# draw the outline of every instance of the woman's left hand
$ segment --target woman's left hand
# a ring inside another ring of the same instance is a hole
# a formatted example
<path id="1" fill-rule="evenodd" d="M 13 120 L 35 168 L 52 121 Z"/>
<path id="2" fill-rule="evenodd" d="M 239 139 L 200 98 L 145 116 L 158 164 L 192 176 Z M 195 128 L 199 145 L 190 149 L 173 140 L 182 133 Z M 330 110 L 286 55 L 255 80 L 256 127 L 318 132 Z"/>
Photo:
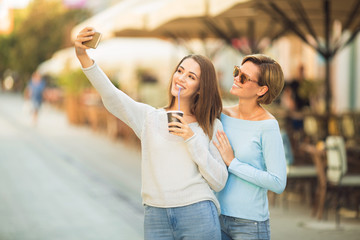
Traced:
<path id="1" fill-rule="evenodd" d="M 194 133 L 188 125 L 184 118 L 178 115 L 173 115 L 181 122 L 172 122 L 168 123 L 169 131 L 171 134 L 179 136 L 186 140 L 190 138 L 194 135 Z"/>
<path id="2" fill-rule="evenodd" d="M 217 148 L 221 155 L 226 165 L 229 166 L 233 159 L 235 158 L 233 150 L 228 139 L 226 135 L 223 131 L 217 131 L 216 136 L 218 140 L 218 144 L 216 141 L 213 141 L 214 144 Z"/>

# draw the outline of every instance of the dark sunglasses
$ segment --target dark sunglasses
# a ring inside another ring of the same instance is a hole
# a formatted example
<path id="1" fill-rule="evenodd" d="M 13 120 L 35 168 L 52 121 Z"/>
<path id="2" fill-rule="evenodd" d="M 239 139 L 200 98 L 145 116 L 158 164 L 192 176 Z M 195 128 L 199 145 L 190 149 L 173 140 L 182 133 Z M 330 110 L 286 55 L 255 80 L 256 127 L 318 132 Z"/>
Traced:
<path id="1" fill-rule="evenodd" d="M 240 76 L 239 79 L 239 81 L 243 84 L 244 84 L 249 81 L 250 82 L 254 82 L 258 84 L 258 81 L 252 80 L 245 74 L 241 72 L 241 70 L 239 66 L 234 66 L 233 76 L 235 77 Z"/>

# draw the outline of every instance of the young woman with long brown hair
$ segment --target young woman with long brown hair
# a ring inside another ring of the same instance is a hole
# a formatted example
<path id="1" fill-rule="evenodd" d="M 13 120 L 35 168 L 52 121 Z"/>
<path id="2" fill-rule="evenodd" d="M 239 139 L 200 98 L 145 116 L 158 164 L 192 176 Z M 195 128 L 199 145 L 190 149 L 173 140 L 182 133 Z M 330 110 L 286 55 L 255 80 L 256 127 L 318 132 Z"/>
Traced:
<path id="1" fill-rule="evenodd" d="M 215 196 L 214 191 L 220 191 L 225 185 L 227 178 L 227 170 L 219 152 L 213 144 L 218 130 L 222 130 L 222 125 L 219 119 L 222 107 L 218 84 L 214 67 L 210 60 L 200 55 L 190 55 L 183 58 L 176 67 L 170 82 L 169 94 L 170 101 L 167 107 L 158 109 L 143 103 L 136 102 L 120 90 L 114 87 L 106 75 L 92 59 L 86 53 L 87 48 L 82 42 L 92 39 L 95 30 L 91 28 L 85 28 L 79 33 L 75 42 L 76 53 L 85 74 L 100 94 L 104 104 L 109 111 L 132 128 L 141 141 L 142 151 L 142 197 L 145 210 L 144 230 L 146 239 L 195 239 L 199 240 L 220 239 L 220 228 L 218 216 L 220 209 L 219 203 Z M 178 89 L 180 88 L 181 111 L 185 114 L 177 117 L 181 122 L 167 123 L 167 111 L 178 109 Z"/>

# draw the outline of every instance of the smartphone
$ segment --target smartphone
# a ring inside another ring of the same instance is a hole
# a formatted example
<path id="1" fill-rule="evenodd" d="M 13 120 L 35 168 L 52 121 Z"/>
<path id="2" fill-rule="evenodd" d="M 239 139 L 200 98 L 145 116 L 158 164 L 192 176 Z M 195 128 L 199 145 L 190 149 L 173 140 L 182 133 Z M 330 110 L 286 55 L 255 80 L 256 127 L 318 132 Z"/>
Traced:
<path id="1" fill-rule="evenodd" d="M 94 34 L 92 39 L 88 41 L 83 42 L 83 45 L 88 46 L 88 47 L 96 49 L 100 41 L 102 34 L 98 32 L 94 32 L 96 33 Z"/>

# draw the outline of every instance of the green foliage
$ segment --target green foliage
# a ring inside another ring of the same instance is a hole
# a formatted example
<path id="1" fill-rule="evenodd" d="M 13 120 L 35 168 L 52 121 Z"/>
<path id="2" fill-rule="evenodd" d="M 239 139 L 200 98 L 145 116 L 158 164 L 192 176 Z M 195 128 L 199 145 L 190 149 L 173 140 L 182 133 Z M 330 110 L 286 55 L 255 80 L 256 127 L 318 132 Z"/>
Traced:
<path id="1" fill-rule="evenodd" d="M 85 89 L 91 87 L 91 85 L 89 81 L 81 69 L 76 69 L 78 70 L 68 71 L 64 72 L 63 74 L 59 76 L 58 81 L 57 81 L 59 86 L 64 90 L 66 94 L 71 95 L 78 95 Z"/>
<path id="2" fill-rule="evenodd" d="M 83 10 L 69 10 L 64 7 L 61 0 L 33 0 L 26 10 L 19 10 L 15 12 L 15 24 L 13 33 L 8 36 L 0 36 L 0 60 L 1 64 L 0 71 L 4 71 L 6 69 L 10 69 L 18 73 L 24 83 L 40 63 L 48 59 L 58 50 L 72 45 L 70 38 L 70 29 L 89 15 L 89 13 Z"/>
<path id="3" fill-rule="evenodd" d="M 10 62 L 10 58 L 9 58 L 11 51 L 11 50 L 14 46 L 14 41 L 15 43 L 14 36 L 12 35 L 7 35 L 9 36 L 4 35 L 0 35 L 0 63 L 1 61 L 0 68 L 0 73 L 6 72 L 4 71 L 9 68 Z M 0 74 L 0 78 L 2 77 Z"/>

